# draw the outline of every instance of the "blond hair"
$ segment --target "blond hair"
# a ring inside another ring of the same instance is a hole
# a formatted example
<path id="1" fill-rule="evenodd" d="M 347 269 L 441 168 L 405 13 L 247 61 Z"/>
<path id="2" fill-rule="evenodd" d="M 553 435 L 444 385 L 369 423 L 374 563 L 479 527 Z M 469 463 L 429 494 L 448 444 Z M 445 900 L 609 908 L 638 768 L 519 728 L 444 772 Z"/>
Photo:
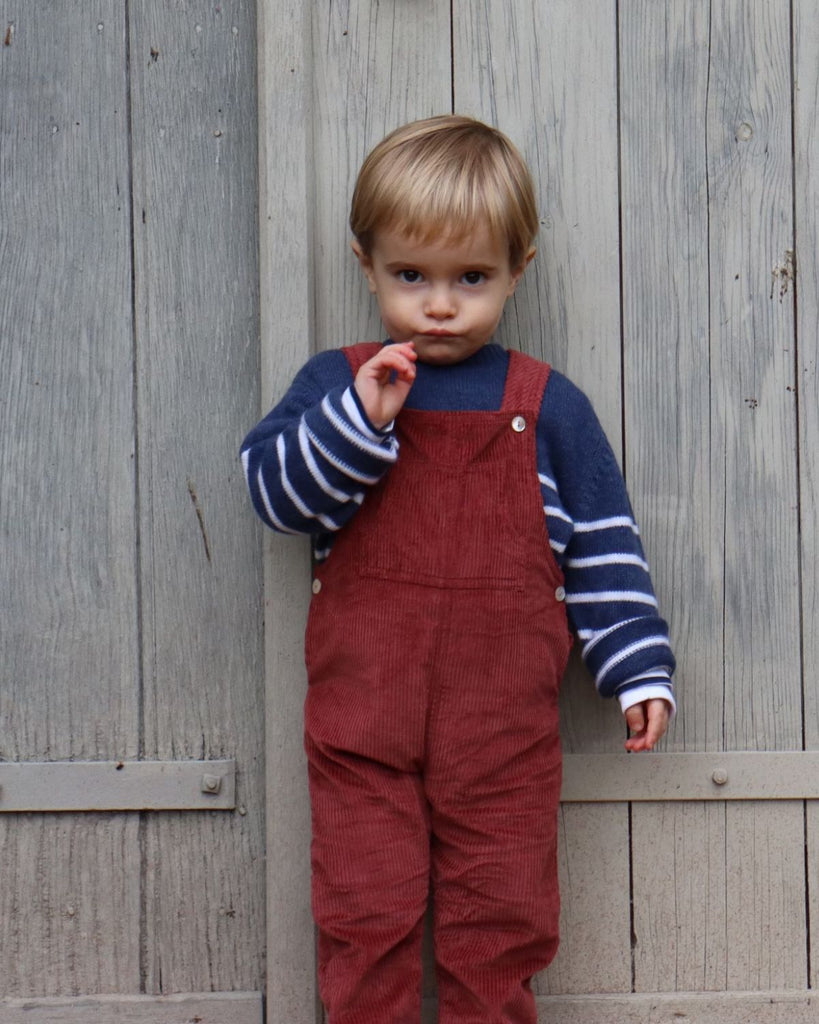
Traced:
<path id="1" fill-rule="evenodd" d="M 500 131 L 472 118 L 455 115 L 443 115 L 409 123 L 393 131 L 368 154 L 359 173 L 351 203 L 350 228 L 364 251 L 370 255 L 375 233 L 380 229 L 394 230 L 425 243 L 442 236 L 457 241 L 464 239 L 478 224 L 486 224 L 493 235 L 508 242 L 510 265 L 514 270 L 522 265 L 538 230 L 538 216 L 530 172 L 517 149 Z"/>

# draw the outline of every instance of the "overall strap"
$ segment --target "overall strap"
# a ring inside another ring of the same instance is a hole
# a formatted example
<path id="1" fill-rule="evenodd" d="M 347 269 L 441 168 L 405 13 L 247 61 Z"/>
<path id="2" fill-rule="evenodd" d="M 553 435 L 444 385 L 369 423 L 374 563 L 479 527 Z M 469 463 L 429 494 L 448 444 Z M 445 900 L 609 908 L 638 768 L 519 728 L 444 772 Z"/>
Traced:
<path id="1" fill-rule="evenodd" d="M 506 411 L 527 409 L 540 410 L 551 369 L 550 365 L 518 351 L 509 350 L 509 362 L 501 410 Z"/>
<path id="2" fill-rule="evenodd" d="M 382 344 L 381 342 L 363 342 L 342 348 L 342 351 L 346 357 L 352 372 L 354 378 L 361 366 L 380 351 Z"/>

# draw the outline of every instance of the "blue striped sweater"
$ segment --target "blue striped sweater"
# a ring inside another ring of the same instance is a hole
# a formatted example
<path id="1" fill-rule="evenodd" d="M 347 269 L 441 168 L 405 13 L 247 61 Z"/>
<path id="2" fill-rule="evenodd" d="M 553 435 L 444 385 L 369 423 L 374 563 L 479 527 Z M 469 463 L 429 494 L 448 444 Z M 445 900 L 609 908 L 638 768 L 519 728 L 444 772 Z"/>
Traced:
<path id="1" fill-rule="evenodd" d="M 666 624 L 661 618 L 624 482 L 610 447 L 587 398 L 562 375 L 552 370 L 537 424 L 537 469 L 551 546 L 565 577 L 567 613 L 586 664 L 602 696 L 617 696 L 623 709 L 655 696 L 674 704 L 670 679 L 675 665 Z M 371 488 L 399 457 L 399 444 L 391 428 L 379 432 L 369 422 L 357 398 L 349 365 L 341 349 L 315 355 L 301 370 L 283 399 L 246 437 L 240 454 L 254 507 L 264 522 L 278 532 L 311 535 L 317 560 L 329 557 L 334 535 L 351 519 Z M 417 363 L 417 374 L 406 407 L 425 410 L 495 410 L 501 406 L 509 353 L 492 343 L 463 362 L 445 367 Z"/>

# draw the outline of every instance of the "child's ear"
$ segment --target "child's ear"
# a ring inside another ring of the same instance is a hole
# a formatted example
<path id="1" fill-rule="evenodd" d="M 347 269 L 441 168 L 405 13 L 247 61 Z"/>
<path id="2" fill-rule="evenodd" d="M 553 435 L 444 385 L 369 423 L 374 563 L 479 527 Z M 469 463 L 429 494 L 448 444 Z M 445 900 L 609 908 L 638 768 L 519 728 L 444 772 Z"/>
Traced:
<path id="1" fill-rule="evenodd" d="M 351 241 L 351 247 L 356 257 L 367 280 L 369 289 L 372 294 L 376 291 L 373 267 L 371 258 L 356 238 Z"/>
<path id="2" fill-rule="evenodd" d="M 536 249 L 533 247 L 528 250 L 518 267 L 512 271 L 510 287 L 508 292 L 507 297 L 511 296 L 515 290 L 526 268 L 536 254 Z"/>

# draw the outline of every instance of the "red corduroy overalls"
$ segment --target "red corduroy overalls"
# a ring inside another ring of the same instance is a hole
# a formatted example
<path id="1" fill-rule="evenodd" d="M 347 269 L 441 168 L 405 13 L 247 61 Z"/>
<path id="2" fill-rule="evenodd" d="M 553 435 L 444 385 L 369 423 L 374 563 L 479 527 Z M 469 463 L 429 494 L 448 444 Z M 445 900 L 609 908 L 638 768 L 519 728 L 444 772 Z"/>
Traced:
<path id="1" fill-rule="evenodd" d="M 535 429 L 549 366 L 512 352 L 501 411 L 433 412 L 404 409 L 396 420 L 400 457 L 337 538 L 329 559 L 317 569 L 306 640 L 309 683 L 305 718 L 313 823 L 313 911 L 319 931 L 319 986 L 332 1024 L 418 1024 L 420 1018 L 421 940 L 430 886 L 433 894 L 433 933 L 441 1024 L 535 1024 L 536 1014 L 529 978 L 551 961 L 558 944 L 556 817 L 562 773 L 558 731 L 558 692 L 571 644 L 565 612 L 563 578 L 550 549 L 537 474 Z M 379 347 L 365 343 L 345 350 L 354 373 Z"/>

